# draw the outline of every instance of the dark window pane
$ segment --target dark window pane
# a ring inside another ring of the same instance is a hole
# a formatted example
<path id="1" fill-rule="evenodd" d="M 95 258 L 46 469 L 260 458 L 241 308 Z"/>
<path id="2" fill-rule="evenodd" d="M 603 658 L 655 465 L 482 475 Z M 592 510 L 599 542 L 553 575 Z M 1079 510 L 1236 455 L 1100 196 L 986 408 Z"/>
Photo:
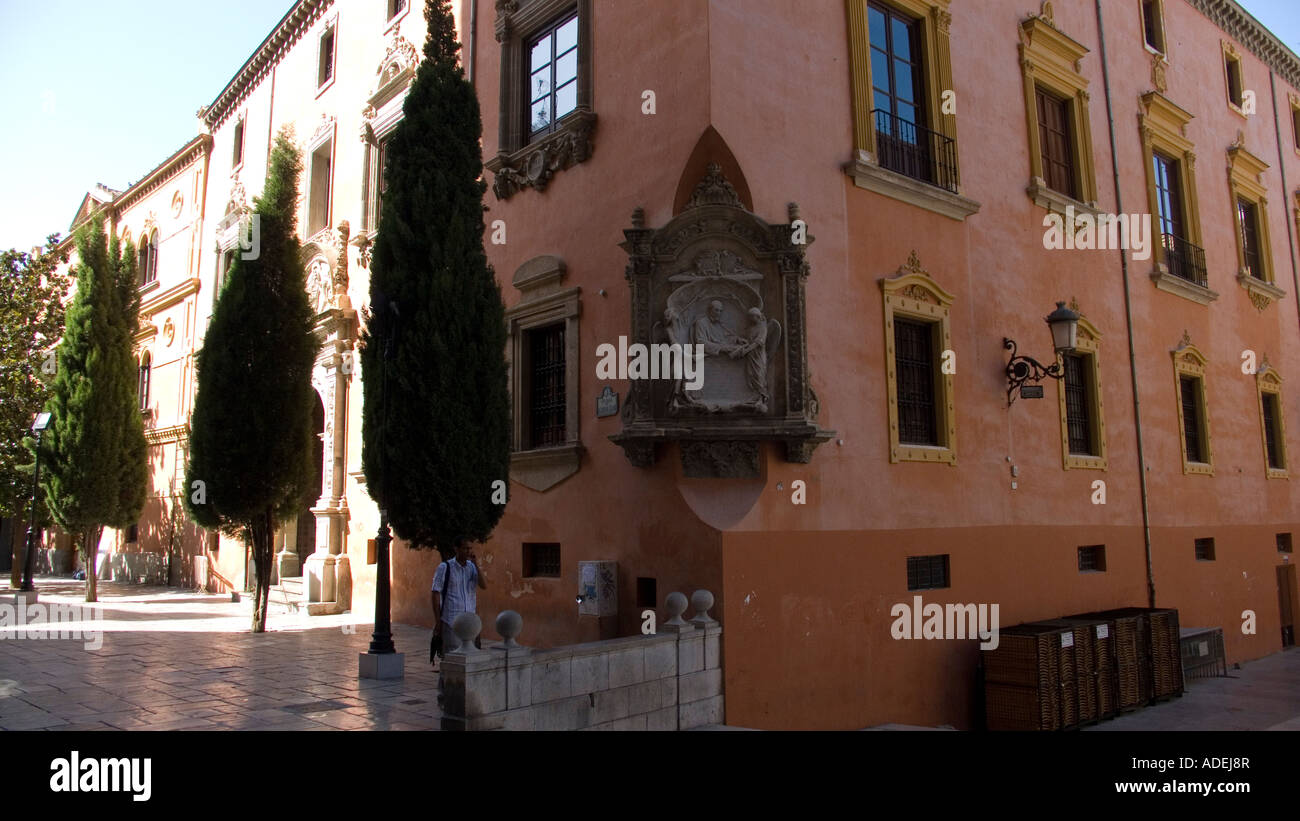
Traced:
<path id="1" fill-rule="evenodd" d="M 530 367 L 530 395 L 529 399 L 530 447 L 538 448 L 562 445 L 566 439 L 566 406 L 564 325 L 558 325 L 528 332 Z"/>
<path id="2" fill-rule="evenodd" d="M 1238 199 L 1238 218 L 1242 241 L 1244 264 L 1249 275 L 1258 279 L 1264 279 L 1264 273 L 1261 266 L 1257 211 L 1256 205 L 1243 199 Z"/>
<path id="3" fill-rule="evenodd" d="M 949 568 L 949 553 L 940 555 L 907 557 L 907 577 L 909 590 L 934 589 L 950 587 Z"/>
<path id="4" fill-rule="evenodd" d="M 1090 363 L 1085 355 L 1071 354 L 1063 358 L 1065 374 L 1065 388 L 1069 450 L 1073 454 L 1094 456 L 1098 453 L 1093 441 L 1093 427 L 1091 413 L 1094 404 L 1091 394 L 1091 386 L 1088 372 Z"/>
<path id="5" fill-rule="evenodd" d="M 1105 549 L 1104 545 L 1078 547 L 1078 567 L 1081 572 L 1090 571 L 1101 572 L 1105 571 Z"/>
<path id="6" fill-rule="evenodd" d="M 912 60 L 913 52 L 913 27 L 907 22 L 897 17 L 893 17 L 891 24 L 892 45 L 894 54 L 904 60 Z"/>
<path id="7" fill-rule="evenodd" d="M 1268 466 L 1274 469 L 1284 469 L 1285 465 L 1280 446 L 1280 433 L 1278 403 L 1278 395 L 1271 393 L 1265 393 L 1262 398 L 1263 417 Z"/>
<path id="8" fill-rule="evenodd" d="M 1202 429 L 1201 419 L 1200 384 L 1198 377 L 1180 376 L 1180 389 L 1187 459 L 1190 462 L 1204 462 L 1201 433 Z"/>
<path id="9" fill-rule="evenodd" d="M 1155 0 L 1144 0 L 1142 7 L 1145 38 L 1147 45 L 1159 51 L 1163 51 L 1162 39 L 1159 30 L 1159 13 Z"/>
<path id="10" fill-rule="evenodd" d="M 1195 559 L 1202 561 L 1213 561 L 1215 558 L 1215 540 L 1212 538 L 1199 538 L 1194 540 Z"/>
<path id="11" fill-rule="evenodd" d="M 1227 71 L 1229 100 L 1233 103 L 1239 106 L 1242 104 L 1242 88 L 1241 69 L 1240 62 L 1225 57 Z"/>
<path id="12" fill-rule="evenodd" d="M 1036 93 L 1036 102 L 1039 124 L 1040 151 L 1045 183 L 1052 189 L 1071 197 L 1076 197 L 1074 160 L 1070 129 L 1069 102 L 1038 89 Z"/>
<path id="13" fill-rule="evenodd" d="M 551 577 L 558 578 L 561 572 L 560 553 L 560 543 L 523 543 L 523 565 L 525 577 Z"/>
<path id="14" fill-rule="evenodd" d="M 896 319 L 894 321 L 899 443 L 930 445 L 940 445 L 937 430 L 935 391 L 935 368 L 932 325 L 927 323 Z"/>

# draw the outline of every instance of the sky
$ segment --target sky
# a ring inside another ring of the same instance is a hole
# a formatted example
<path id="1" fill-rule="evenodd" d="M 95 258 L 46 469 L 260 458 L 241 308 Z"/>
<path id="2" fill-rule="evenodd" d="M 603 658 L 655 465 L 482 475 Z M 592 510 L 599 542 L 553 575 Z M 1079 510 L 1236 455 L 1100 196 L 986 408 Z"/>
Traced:
<path id="1" fill-rule="evenodd" d="M 98 181 L 119 190 L 142 177 L 198 133 L 196 110 L 210 103 L 292 5 L 292 0 L 222 0 L 221 4 L 195 0 L 42 0 L 0 0 L 0 248 L 30 249 L 54 231 L 65 233 L 85 193 Z M 1238 0 L 1291 49 L 1300 54 L 1300 0 Z"/>

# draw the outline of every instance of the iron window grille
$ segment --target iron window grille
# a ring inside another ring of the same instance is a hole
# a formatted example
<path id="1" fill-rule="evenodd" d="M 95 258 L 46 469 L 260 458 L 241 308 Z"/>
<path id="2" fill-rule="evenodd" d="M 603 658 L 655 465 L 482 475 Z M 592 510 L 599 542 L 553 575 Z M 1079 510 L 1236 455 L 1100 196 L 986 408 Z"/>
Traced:
<path id="1" fill-rule="evenodd" d="M 1214 561 L 1216 557 L 1215 550 L 1215 542 L 1214 538 L 1197 538 L 1194 543 L 1195 555 L 1196 560 L 1201 561 Z"/>
<path id="2" fill-rule="evenodd" d="M 1071 354 L 1063 357 L 1069 450 L 1073 454 L 1093 456 L 1097 455 L 1094 440 L 1093 431 L 1091 386 L 1087 376 L 1087 360 L 1084 355 Z"/>
<path id="3" fill-rule="evenodd" d="M 1179 377 L 1183 419 L 1184 436 L 1187 462 L 1205 462 L 1202 438 L 1200 387 L 1198 378 L 1183 375 Z"/>
<path id="4" fill-rule="evenodd" d="M 1279 470 L 1285 469 L 1285 462 L 1280 448 L 1278 424 L 1278 408 L 1277 395 L 1272 393 L 1264 393 L 1262 397 L 1262 406 L 1268 468 Z"/>
<path id="5" fill-rule="evenodd" d="M 561 573 L 560 543 L 523 543 L 523 564 L 525 577 L 548 577 L 559 578 Z"/>
<path id="6" fill-rule="evenodd" d="M 530 395 L 529 412 L 531 449 L 564 445 L 566 439 L 566 409 L 564 324 L 528 331 L 530 366 Z"/>
<path id="7" fill-rule="evenodd" d="M 1078 568 L 1080 572 L 1104 572 L 1106 568 L 1105 561 L 1105 545 L 1094 545 L 1092 546 L 1082 546 L 1078 548 Z"/>
<path id="8" fill-rule="evenodd" d="M 940 444 L 938 436 L 934 349 L 932 324 L 894 318 L 899 443 L 936 446 Z"/>
<path id="9" fill-rule="evenodd" d="M 1292 533 L 1288 532 L 1286 533 L 1280 533 L 1276 534 L 1276 544 L 1278 552 L 1292 553 Z"/>
<path id="10" fill-rule="evenodd" d="M 909 591 L 931 589 L 950 588 L 949 562 L 950 554 L 907 557 L 907 578 Z"/>

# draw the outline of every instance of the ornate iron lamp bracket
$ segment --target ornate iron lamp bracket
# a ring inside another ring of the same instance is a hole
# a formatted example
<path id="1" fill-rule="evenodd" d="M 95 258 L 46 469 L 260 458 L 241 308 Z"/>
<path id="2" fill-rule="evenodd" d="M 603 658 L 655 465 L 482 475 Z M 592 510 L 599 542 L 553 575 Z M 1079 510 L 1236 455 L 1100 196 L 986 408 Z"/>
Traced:
<path id="1" fill-rule="evenodd" d="M 1064 369 L 1060 361 L 1056 361 L 1047 367 L 1032 357 L 1018 355 L 1015 341 L 1009 338 L 1004 338 L 1004 348 L 1011 351 L 1011 356 L 1006 368 L 1006 373 L 1008 380 L 1008 408 L 1013 403 L 1019 390 L 1026 385 L 1034 385 L 1049 377 L 1058 380 L 1064 378 Z"/>

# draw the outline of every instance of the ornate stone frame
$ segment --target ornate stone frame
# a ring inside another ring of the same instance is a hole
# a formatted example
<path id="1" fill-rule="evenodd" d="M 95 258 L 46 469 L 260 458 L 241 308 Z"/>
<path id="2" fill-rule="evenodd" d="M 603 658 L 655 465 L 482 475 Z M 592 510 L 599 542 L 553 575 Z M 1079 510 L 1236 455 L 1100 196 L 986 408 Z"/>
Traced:
<path id="1" fill-rule="evenodd" d="M 1206 383 L 1206 358 L 1185 334 L 1179 346 L 1171 352 L 1174 370 L 1174 383 L 1178 424 L 1177 433 L 1179 440 L 1184 475 L 1214 475 L 1210 420 L 1208 406 L 1208 391 Z M 1182 404 L 1180 376 L 1196 377 L 1200 388 L 1200 398 L 1202 422 L 1201 431 L 1205 449 L 1206 462 L 1189 462 L 1187 455 L 1187 447 L 1184 433 L 1185 423 Z"/>
<path id="2" fill-rule="evenodd" d="M 849 48 L 851 59 L 854 132 L 853 158 L 844 168 L 858 187 L 877 192 L 960 221 L 980 210 L 980 203 L 968 198 L 913 179 L 880 166 L 876 161 L 875 125 L 872 117 L 873 101 L 867 7 L 865 0 L 846 0 L 849 29 Z M 953 88 L 950 35 L 952 16 L 948 9 L 950 0 L 885 0 L 888 4 L 917 19 L 923 43 L 921 47 L 928 87 L 924 104 L 927 122 L 954 141 L 954 160 L 960 169 L 956 114 L 944 111 L 942 92 Z"/>
<path id="3" fill-rule="evenodd" d="M 1247 88 L 1244 72 L 1244 64 L 1240 54 L 1232 43 L 1227 40 L 1221 40 L 1222 62 L 1222 76 L 1224 80 L 1225 100 L 1229 109 L 1244 119 L 1249 118 L 1241 106 L 1231 99 L 1230 93 L 1231 87 L 1228 72 L 1229 63 L 1237 63 L 1243 99 Z"/>
<path id="4" fill-rule="evenodd" d="M 1218 299 L 1218 292 L 1170 273 L 1162 243 L 1155 238 L 1159 231 L 1159 208 L 1156 179 L 1153 164 L 1156 150 L 1169 155 L 1179 162 L 1181 205 L 1189 235 L 1183 238 L 1199 247 L 1203 247 L 1195 173 L 1194 144 L 1186 138 L 1186 128 L 1194 116 L 1157 91 L 1149 91 L 1140 98 L 1139 128 L 1146 171 L 1148 209 L 1152 219 L 1153 269 L 1150 276 L 1156 288 L 1204 305 Z"/>
<path id="5" fill-rule="evenodd" d="M 956 464 L 955 396 L 953 374 L 940 373 L 936 377 L 938 419 L 935 424 L 943 442 L 938 446 L 914 445 L 900 442 L 899 429 L 894 318 L 898 316 L 922 321 L 936 326 L 936 349 L 940 352 L 951 349 L 950 309 L 955 297 L 940 286 L 921 265 L 914 250 L 907 263 L 899 268 L 895 276 L 879 280 L 883 295 L 885 358 L 889 429 L 890 463 L 920 462 Z"/>
<path id="6" fill-rule="evenodd" d="M 1276 286 L 1268 223 L 1266 189 L 1260 181 L 1262 173 L 1270 167 L 1261 159 L 1247 150 L 1239 133 L 1239 138 L 1228 150 L 1228 180 L 1238 262 L 1237 282 L 1246 290 L 1254 306 L 1262 312 L 1272 301 L 1286 297 L 1286 291 Z M 1260 249 L 1260 260 L 1263 276 L 1262 280 L 1250 275 L 1246 270 L 1242 230 L 1237 205 L 1238 198 L 1251 203 L 1256 207 L 1257 232 Z"/>
<path id="7" fill-rule="evenodd" d="M 1086 378 L 1090 380 L 1092 403 L 1092 416 L 1093 434 L 1098 447 L 1098 455 L 1075 454 L 1070 451 L 1065 379 L 1057 380 L 1063 464 L 1065 470 L 1076 469 L 1107 470 L 1107 455 L 1106 432 L 1099 366 L 1099 351 L 1101 335 L 1095 326 L 1081 315 L 1079 322 L 1076 346 L 1076 352 L 1084 354 L 1088 364 Z"/>
<path id="8" fill-rule="evenodd" d="M 1141 41 L 1148 52 L 1167 63 L 1169 50 L 1169 39 L 1165 24 L 1164 0 L 1154 0 L 1161 43 L 1161 48 L 1157 49 L 1150 46 L 1146 41 L 1145 37 L 1143 5 L 1144 0 L 1132 0 L 1137 9 L 1138 29 L 1141 37 Z"/>
<path id="9" fill-rule="evenodd" d="M 555 173 L 587 160 L 594 149 L 592 138 L 597 120 L 592 103 L 592 0 L 496 0 L 496 39 L 501 45 L 500 111 L 498 153 L 483 164 L 494 174 L 493 191 L 498 199 L 506 200 L 525 187 L 544 191 Z M 559 123 L 554 131 L 530 143 L 525 132 L 524 103 L 524 50 L 528 39 L 558 17 L 575 9 L 578 16 L 578 80 L 577 107 Z"/>
<path id="10" fill-rule="evenodd" d="M 808 463 L 816 446 L 835 435 L 817 426 L 818 401 L 810 383 L 807 352 L 805 288 L 809 272 L 804 243 L 796 242 L 795 221 L 801 221 L 797 204 L 788 205 L 790 224 L 770 224 L 745 209 L 718 164 L 711 164 L 684 209 L 660 229 L 646 228 L 643 209 L 636 209 L 621 247 L 630 255 L 625 274 L 629 285 L 631 308 L 629 344 L 675 343 L 675 324 L 665 324 L 671 312 L 683 306 L 674 299 L 689 299 L 688 313 L 676 314 L 684 326 L 706 300 L 727 300 L 731 310 L 744 314 L 746 304 L 756 305 L 759 319 L 767 318 L 766 365 L 761 373 L 768 393 L 753 401 L 717 402 L 713 397 L 699 402 L 682 393 L 680 384 L 670 379 L 631 379 L 622 413 L 623 431 L 610 437 L 636 467 L 651 467 L 657 459 L 656 444 L 679 442 L 684 472 L 688 478 L 756 478 L 760 473 L 759 442 L 782 442 L 787 462 Z M 704 377 L 710 373 L 709 361 L 704 361 Z"/>
<path id="11" fill-rule="evenodd" d="M 510 479 L 543 493 L 580 470 L 583 451 L 580 435 L 580 365 L 579 320 L 581 312 L 580 287 L 562 288 L 566 273 L 565 263 L 557 257 L 545 255 L 530 259 L 518 268 L 511 282 L 521 294 L 521 300 L 507 311 L 509 378 L 513 412 L 512 445 Z M 523 370 L 527 355 L 526 331 L 559 324 L 565 325 L 566 442 L 559 447 L 527 448 L 526 375 Z"/>
<path id="12" fill-rule="evenodd" d="M 308 241 L 312 241 L 331 230 L 331 221 L 334 213 L 333 204 L 336 192 L 337 166 L 337 122 L 334 117 L 323 114 L 320 122 L 314 132 L 306 141 L 302 153 L 304 159 L 303 170 L 305 177 L 304 184 L 300 186 L 300 206 L 301 234 Z M 311 225 L 312 171 L 312 159 L 317 149 L 327 143 L 330 149 L 330 174 L 324 227 L 310 234 Z"/>
<path id="13" fill-rule="evenodd" d="M 1019 48 L 1024 87 L 1029 144 L 1030 182 L 1025 191 L 1035 203 L 1053 212 L 1062 212 L 1071 204 L 1077 211 L 1097 213 L 1097 188 L 1092 152 L 1090 123 L 1088 113 L 1088 81 L 1081 72 L 1081 61 L 1090 51 L 1058 28 L 1052 17 L 1051 2 L 1044 2 L 1042 13 L 1029 16 L 1019 26 L 1020 43 Z M 1075 162 L 1077 200 L 1049 188 L 1044 177 L 1035 92 L 1040 87 L 1068 101 L 1070 106 L 1071 146 Z"/>
<path id="14" fill-rule="evenodd" d="M 1257 394 L 1266 479 L 1289 479 L 1289 459 L 1286 444 L 1286 430 L 1284 406 L 1282 400 L 1282 377 L 1268 362 L 1266 355 L 1256 373 Z M 1283 468 L 1274 468 L 1269 465 L 1267 451 L 1267 434 L 1263 406 L 1265 393 L 1276 396 L 1277 412 L 1276 420 L 1277 426 L 1276 437 L 1280 450 Z"/>
<path id="15" fill-rule="evenodd" d="M 361 247 L 368 246 L 378 231 L 375 215 L 379 176 L 383 172 L 378 166 L 380 142 L 392 134 L 402 120 L 404 101 L 413 81 L 421 56 L 415 46 L 401 36 L 399 23 L 395 22 L 388 27 L 391 34 L 386 51 L 375 74 L 375 88 L 363 107 L 360 137 L 364 147 L 361 203 L 362 227 L 353 243 Z M 399 21 L 409 11 L 410 3 L 394 20 Z"/>

